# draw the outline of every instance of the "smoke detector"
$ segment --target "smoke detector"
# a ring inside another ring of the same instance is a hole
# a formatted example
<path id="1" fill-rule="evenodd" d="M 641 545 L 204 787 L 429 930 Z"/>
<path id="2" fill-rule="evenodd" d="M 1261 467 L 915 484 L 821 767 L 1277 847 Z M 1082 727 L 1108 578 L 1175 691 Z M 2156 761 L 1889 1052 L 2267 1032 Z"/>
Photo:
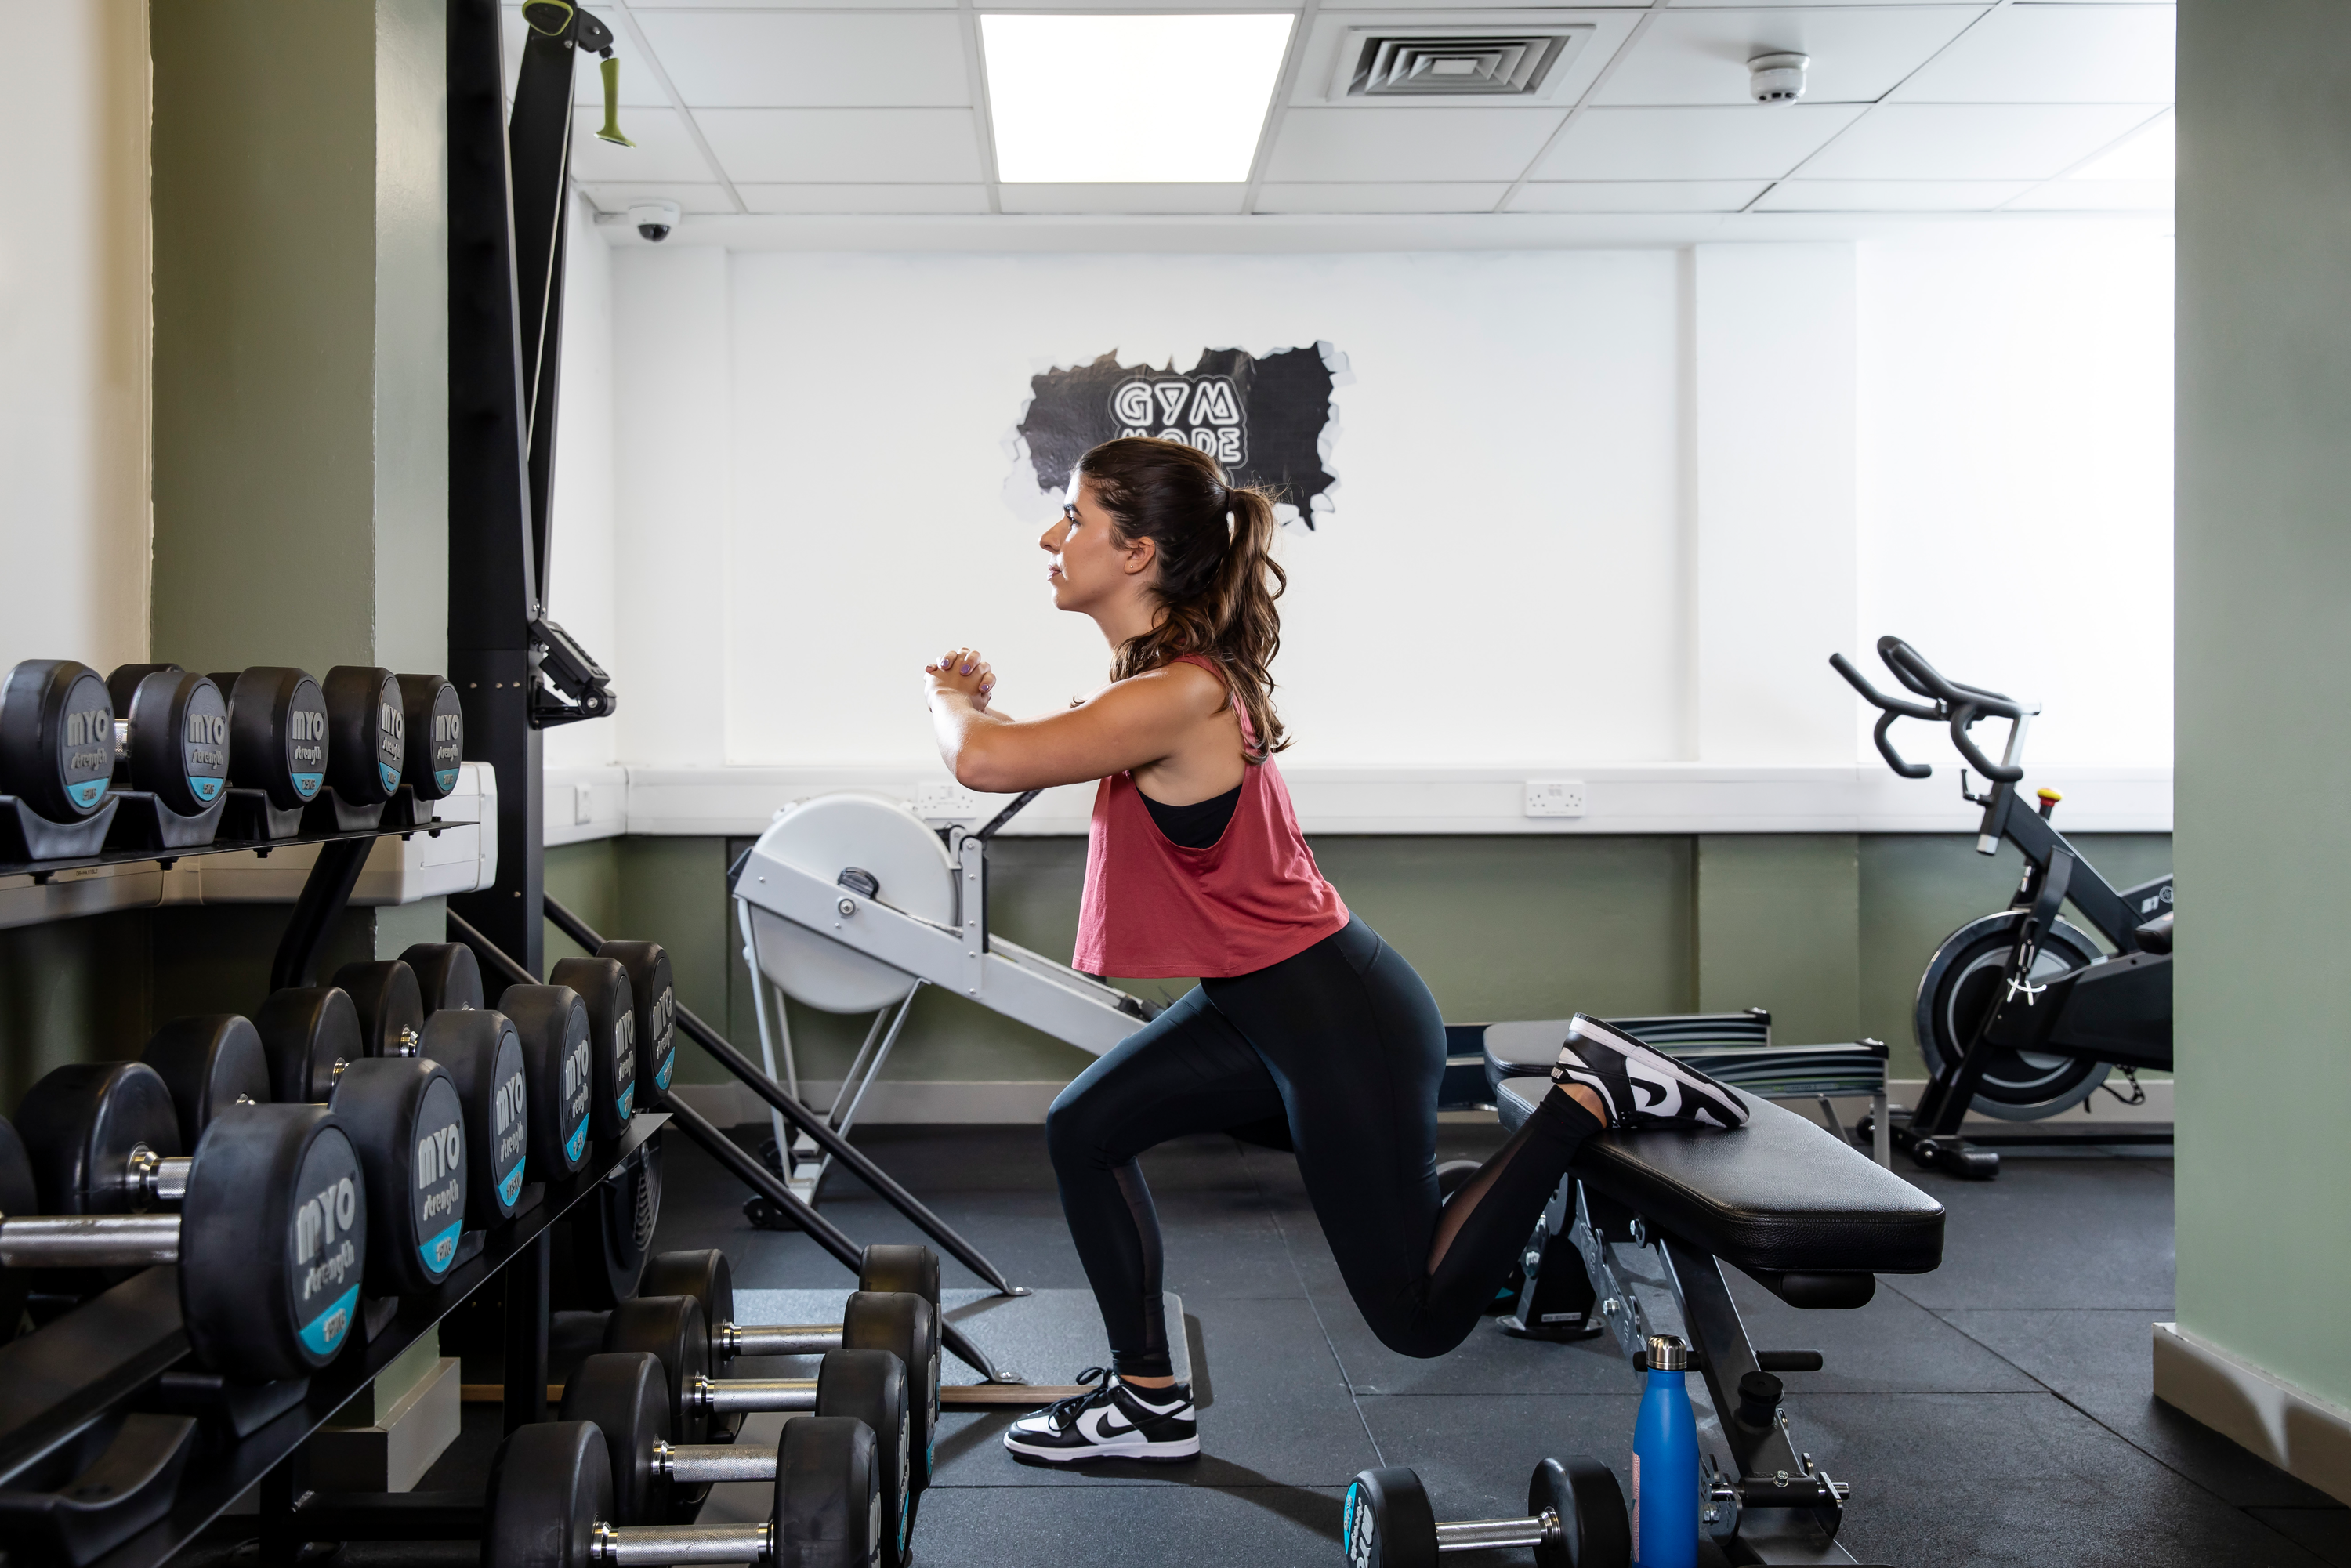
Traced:
<path id="1" fill-rule="evenodd" d="M 1756 100 L 1767 103 L 1792 102 L 1802 97 L 1806 88 L 1806 73 L 1811 62 L 1810 57 L 1802 53 L 1779 52 L 1755 57 L 1749 61 L 1751 94 Z"/>

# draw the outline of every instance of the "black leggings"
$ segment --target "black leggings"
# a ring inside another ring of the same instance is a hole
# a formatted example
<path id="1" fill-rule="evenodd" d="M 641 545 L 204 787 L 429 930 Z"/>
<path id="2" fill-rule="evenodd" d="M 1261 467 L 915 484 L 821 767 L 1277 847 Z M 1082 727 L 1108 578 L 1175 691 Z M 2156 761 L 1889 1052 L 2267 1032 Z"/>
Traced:
<path id="1" fill-rule="evenodd" d="M 1437 1097 L 1446 1053 L 1444 1028 L 1433 997 L 1407 962 L 1359 919 L 1297 956 L 1246 976 L 1206 980 L 1090 1067 L 1054 1101 L 1046 1133 L 1071 1231 L 1102 1312 L 1118 1373 L 1159 1377 L 1172 1372 L 1161 1304 L 1161 1240 L 1152 1200 L 1135 1158 L 1170 1138 L 1282 1117 L 1290 1130 L 1302 1179 L 1350 1293 L 1374 1332 L 1391 1350 L 1423 1358 L 1447 1354 L 1467 1336 L 1500 1285 L 1582 1142 L 1602 1124 L 1565 1094 L 1555 1092 L 1455 1199 L 1475 1205 L 1434 1272 L 1426 1265 L 1442 1209 L 1435 1173 Z"/>

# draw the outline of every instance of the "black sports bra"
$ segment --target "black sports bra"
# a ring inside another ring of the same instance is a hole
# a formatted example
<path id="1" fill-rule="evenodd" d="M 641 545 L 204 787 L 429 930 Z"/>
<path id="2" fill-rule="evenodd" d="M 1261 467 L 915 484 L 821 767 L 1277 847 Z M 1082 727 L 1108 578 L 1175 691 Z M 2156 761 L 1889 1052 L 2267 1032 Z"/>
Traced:
<path id="1" fill-rule="evenodd" d="M 1161 803 L 1137 791 L 1160 832 L 1172 842 L 1182 847 L 1199 849 L 1214 846 L 1223 835 L 1237 809 L 1242 786 L 1237 784 L 1231 790 L 1202 801 L 1180 806 Z"/>

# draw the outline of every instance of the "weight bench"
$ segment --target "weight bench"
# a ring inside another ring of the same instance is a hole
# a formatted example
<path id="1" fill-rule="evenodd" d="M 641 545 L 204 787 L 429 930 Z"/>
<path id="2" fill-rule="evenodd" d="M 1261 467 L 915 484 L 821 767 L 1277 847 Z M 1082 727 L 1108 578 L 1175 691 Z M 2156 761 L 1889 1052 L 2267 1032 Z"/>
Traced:
<path id="1" fill-rule="evenodd" d="M 1541 1318 L 1530 1302 L 1566 1303 L 1581 1296 L 1584 1323 L 1596 1299 L 1599 1322 L 1583 1332 L 1612 1331 L 1635 1370 L 1645 1370 L 1647 1335 L 1679 1334 L 1719 1420 L 1701 1427 L 1703 1528 L 1733 1563 L 1811 1563 L 1854 1562 L 1834 1542 L 1848 1492 L 1793 1446 L 1777 1373 L 1819 1370 L 1818 1352 L 1755 1350 L 1722 1275 L 1728 1262 L 1797 1308 L 1858 1308 L 1873 1298 L 1877 1273 L 1928 1273 L 1940 1263 L 1945 1212 L 1939 1204 L 1818 1124 L 1749 1092 L 1750 1123 L 1737 1131 L 1602 1133 L 1587 1142 L 1529 1243 L 1521 1312 Z M 1501 1124 L 1515 1131 L 1551 1086 L 1546 1080 L 1496 1073 L 1491 1082 Z"/>

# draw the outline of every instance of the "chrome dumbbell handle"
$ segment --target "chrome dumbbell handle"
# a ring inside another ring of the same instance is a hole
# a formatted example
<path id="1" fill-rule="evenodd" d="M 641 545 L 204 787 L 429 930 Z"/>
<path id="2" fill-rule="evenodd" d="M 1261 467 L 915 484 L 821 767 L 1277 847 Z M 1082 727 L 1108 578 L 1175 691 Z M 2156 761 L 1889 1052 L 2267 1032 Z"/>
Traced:
<path id="1" fill-rule="evenodd" d="M 806 1379 L 737 1379 L 715 1380 L 697 1375 L 687 1385 L 686 1397 L 694 1407 L 709 1414 L 759 1413 L 806 1413 L 815 1411 L 817 1382 Z"/>
<path id="2" fill-rule="evenodd" d="M 126 1163 L 122 1186 L 136 1207 L 142 1209 L 152 1203 L 177 1204 L 184 1200 L 193 1163 L 193 1156 L 162 1156 L 142 1143 L 133 1148 Z"/>
<path id="3" fill-rule="evenodd" d="M 772 1561 L 772 1528 L 768 1523 L 717 1525 L 616 1527 L 599 1521 L 595 1525 L 589 1560 L 597 1564 L 625 1568 L 630 1565 L 763 1563 Z"/>
<path id="4" fill-rule="evenodd" d="M 726 1322 L 715 1326 L 714 1334 L 727 1357 L 817 1354 L 843 1347 L 840 1325 L 742 1325 Z"/>
<path id="5" fill-rule="evenodd" d="M 1540 1517 L 1437 1523 L 1437 1552 L 1447 1552 L 1504 1548 L 1529 1548 L 1560 1543 L 1563 1539 L 1559 1514 L 1547 1509 Z"/>
<path id="6" fill-rule="evenodd" d="M 674 1445 L 657 1438 L 653 1445 L 652 1468 L 655 1476 L 686 1485 L 736 1481 L 768 1481 L 775 1479 L 780 1449 L 774 1446 L 737 1444 Z"/>
<path id="7" fill-rule="evenodd" d="M 89 1267 L 138 1267 L 178 1261 L 181 1223 L 177 1214 L 162 1215 L 7 1218 L 0 1220 L 0 1267 L 21 1268 Z"/>

